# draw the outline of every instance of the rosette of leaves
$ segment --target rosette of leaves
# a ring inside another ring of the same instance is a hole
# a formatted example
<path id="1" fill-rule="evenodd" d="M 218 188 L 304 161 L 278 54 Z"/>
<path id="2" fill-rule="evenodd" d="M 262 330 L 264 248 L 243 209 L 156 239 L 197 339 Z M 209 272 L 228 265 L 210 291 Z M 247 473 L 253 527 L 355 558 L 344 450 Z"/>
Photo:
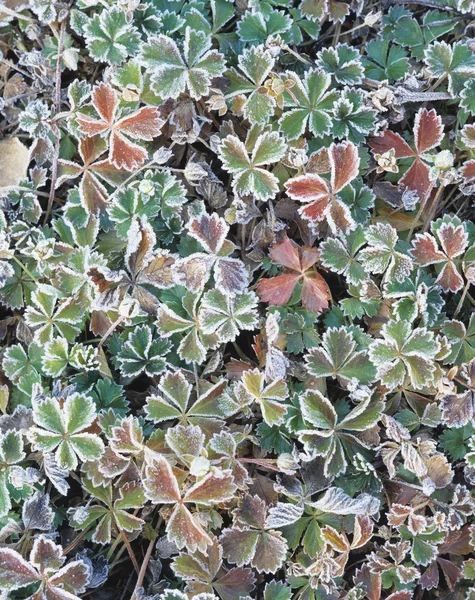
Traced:
<path id="1" fill-rule="evenodd" d="M 330 47 L 322 49 L 318 54 L 317 65 L 325 72 L 331 75 L 338 84 L 345 85 L 358 85 L 362 80 L 364 69 L 358 51 L 347 44 L 339 44 L 335 47 Z"/>
<path id="2" fill-rule="evenodd" d="M 410 321 L 390 321 L 384 325 L 381 330 L 382 339 L 373 340 L 369 347 L 369 355 L 371 360 L 377 368 L 377 376 L 386 387 L 391 390 L 404 385 L 408 379 L 413 389 L 420 389 L 429 386 L 433 383 L 436 370 L 436 358 L 441 349 L 440 342 L 435 338 L 434 333 L 423 327 L 417 327 L 413 329 Z"/>
<path id="3" fill-rule="evenodd" d="M 164 99 L 177 96 L 186 91 L 195 101 L 208 95 L 213 78 L 221 76 L 225 69 L 224 55 L 215 50 L 211 50 L 212 43 L 210 36 L 202 31 L 198 31 L 186 26 L 182 52 L 173 39 L 165 35 L 150 38 L 140 49 L 139 62 L 150 71 L 154 90 L 158 96 Z"/>
<path id="4" fill-rule="evenodd" d="M 212 385 L 207 386 L 198 393 L 193 391 L 193 387 L 186 379 L 181 370 L 174 373 L 168 372 L 163 375 L 154 393 L 147 398 L 145 409 L 146 417 L 156 423 L 174 420 L 183 425 L 196 425 L 209 436 L 221 430 L 225 419 L 238 411 L 239 407 L 226 392 L 226 383 L 223 379 Z"/>
<path id="5" fill-rule="evenodd" d="M 233 480 L 231 471 L 211 470 L 185 491 L 181 492 L 181 486 L 167 458 L 159 454 L 155 454 L 145 468 L 145 476 L 143 480 L 143 485 L 146 495 L 153 503 L 171 505 L 172 511 L 168 519 L 166 529 L 169 540 L 175 543 L 179 550 L 185 547 L 192 553 L 198 550 L 204 553 L 207 547 L 214 542 L 201 523 L 197 514 L 192 513 L 188 507 L 189 505 L 212 506 L 232 499 L 237 488 Z M 177 435 L 181 438 L 178 443 L 189 452 L 193 451 L 191 434 L 196 437 L 196 433 L 200 432 L 199 428 L 190 427 L 177 430 Z M 197 438 L 202 442 L 200 433 Z"/>
<path id="6" fill-rule="evenodd" d="M 198 315 L 199 326 L 204 335 L 217 335 L 218 339 L 220 343 L 232 342 L 237 338 L 241 330 L 253 330 L 256 326 L 258 321 L 256 308 L 258 299 L 255 293 L 251 292 L 230 297 L 217 290 L 210 290 L 204 294 Z"/>
<path id="7" fill-rule="evenodd" d="M 323 333 L 321 346 L 312 349 L 305 357 L 308 370 L 314 377 L 328 377 L 337 378 L 342 384 L 347 385 L 352 379 L 357 380 L 362 384 L 367 384 L 375 380 L 376 374 L 374 366 L 368 357 L 367 343 L 359 328 L 350 329 L 345 327 L 335 328 L 330 327 Z"/>
<path id="8" fill-rule="evenodd" d="M 320 246 L 320 258 L 323 266 L 337 273 L 345 276 L 349 284 L 356 285 L 360 284 L 368 278 L 368 273 L 365 261 L 359 256 L 358 252 L 367 242 L 364 228 L 358 225 L 355 230 L 351 231 L 347 234 L 340 237 L 331 238 L 324 240 Z"/>
<path id="9" fill-rule="evenodd" d="M 176 261 L 176 257 L 167 250 L 156 248 L 157 240 L 154 230 L 145 217 L 132 221 L 128 236 L 128 240 L 125 255 L 125 264 L 127 271 L 112 271 L 108 268 L 99 265 L 91 267 L 88 271 L 89 278 L 96 291 L 96 298 L 95 307 L 105 309 L 116 308 L 127 294 L 139 303 L 140 308 L 150 315 L 155 313 L 159 304 L 158 295 L 159 291 L 173 287 L 173 279 L 172 268 Z"/>
<path id="10" fill-rule="evenodd" d="M 229 135 L 223 139 L 218 149 L 218 153 L 224 169 L 233 175 L 233 181 L 232 186 L 235 193 L 240 196 L 251 194 L 258 200 L 267 201 L 274 198 L 279 190 L 279 182 L 276 176 L 263 166 L 276 163 L 282 159 L 287 149 L 287 145 L 277 132 L 266 132 L 256 135 L 258 130 L 251 130 L 244 144 L 237 135 Z"/>
<path id="11" fill-rule="evenodd" d="M 136 378 L 143 372 L 150 377 L 158 375 L 166 369 L 167 364 L 166 355 L 171 351 L 171 345 L 169 341 L 153 335 L 151 327 L 145 325 L 141 325 L 131 331 L 127 338 L 120 348 L 116 356 L 116 360 L 123 376 L 129 378 Z"/>
<path id="12" fill-rule="evenodd" d="M 445 321 L 442 327 L 442 332 L 449 340 L 451 347 L 449 355 L 445 359 L 445 363 L 450 364 L 461 365 L 472 360 L 475 356 L 475 315 L 472 314 L 467 325 L 461 321 L 454 319 Z"/>
<path id="13" fill-rule="evenodd" d="M 308 70 L 302 80 L 295 72 L 289 71 L 285 73 L 286 82 L 288 89 L 283 94 L 284 111 L 279 123 L 280 130 L 287 140 L 295 140 L 302 136 L 307 128 L 314 137 L 322 137 L 330 133 L 332 124 L 331 110 L 338 97 L 337 91 L 330 90 L 331 79 L 329 75 L 314 69 Z"/>
<path id="14" fill-rule="evenodd" d="M 43 344 L 50 341 L 55 337 L 64 337 L 68 342 L 72 342 L 80 332 L 80 325 L 82 324 L 84 316 L 84 311 L 75 298 L 69 298 L 65 297 L 53 286 L 46 284 L 39 284 L 31 297 L 31 305 L 28 306 L 25 312 L 25 319 L 27 323 L 34 331 L 34 340 L 40 344 Z"/>
<path id="15" fill-rule="evenodd" d="M 238 58 L 238 66 L 242 74 L 237 70 L 233 68 L 226 72 L 226 76 L 230 83 L 230 89 L 226 95 L 226 99 L 232 99 L 238 96 L 245 95 L 246 99 L 241 108 L 244 116 L 252 124 L 266 125 L 274 113 L 276 103 L 274 98 L 268 93 L 264 83 L 274 67 L 275 60 L 270 52 L 261 45 L 244 49 Z"/>
<path id="16" fill-rule="evenodd" d="M 444 130 L 441 117 L 436 113 L 435 109 L 428 110 L 422 107 L 417 113 L 414 122 L 414 134 L 415 150 L 398 134 L 388 129 L 381 135 L 371 139 L 370 146 L 374 155 L 381 155 L 389 151 L 394 152 L 395 159 L 412 159 L 410 166 L 399 180 L 398 185 L 400 189 L 414 191 L 418 196 L 420 201 L 424 201 L 432 189 L 435 183 L 430 168 L 424 158 L 425 153 L 439 145 L 444 137 Z"/>
<path id="17" fill-rule="evenodd" d="M 168 295 L 161 297 L 166 301 L 159 304 L 157 311 L 157 318 L 156 322 L 157 330 L 163 338 L 171 338 L 175 343 L 177 353 L 180 358 L 187 363 L 194 363 L 201 364 L 205 361 L 208 350 L 217 348 L 220 342 L 217 334 L 213 333 L 208 335 L 204 334 L 198 321 L 198 314 L 201 295 L 197 294 L 186 293 L 185 288 L 177 286 L 177 293 L 180 297 Z"/>
<path id="18" fill-rule="evenodd" d="M 44 535 L 40 535 L 34 540 L 32 549 L 29 556 L 29 561 L 25 560 L 19 552 L 9 548 L 0 548 L 0 586 L 7 592 L 18 590 L 24 587 L 36 584 L 37 589 L 34 595 L 49 600 L 80 600 L 80 595 L 84 594 L 91 576 L 90 567 L 82 560 L 74 560 L 65 564 L 66 558 L 63 554 L 63 548 Z"/>
<path id="19" fill-rule="evenodd" d="M 187 593 L 200 594 L 216 592 L 222 600 L 233 600 L 238 597 L 248 594 L 255 588 L 255 578 L 251 569 L 237 567 L 227 570 L 223 567 L 222 548 L 217 541 L 213 541 L 204 554 L 197 552 L 193 554 L 181 553 L 173 560 L 172 567 L 175 574 L 186 582 Z"/>
<path id="20" fill-rule="evenodd" d="M 277 425 L 281 423 L 287 411 L 287 407 L 283 402 L 288 398 L 288 389 L 284 379 L 277 379 L 266 385 L 265 379 L 265 375 L 257 369 L 245 371 L 242 375 L 241 380 L 237 385 L 234 393 L 241 406 L 247 406 L 256 403 L 260 406 L 263 418 L 266 424 L 270 426 Z"/>
<path id="21" fill-rule="evenodd" d="M 103 9 L 101 13 L 95 15 L 90 19 L 86 19 L 78 28 L 84 36 L 88 50 L 92 58 L 97 61 L 106 62 L 111 65 L 116 65 L 121 63 L 129 56 L 133 56 L 139 48 L 140 44 L 140 37 L 136 27 L 127 19 L 127 14 L 119 7 L 113 6 Z M 84 20 L 82 13 L 78 20 Z"/>
<path id="22" fill-rule="evenodd" d="M 362 57 L 362 63 L 365 68 L 365 73 L 367 77 L 379 81 L 388 81 L 391 83 L 400 79 L 404 78 L 409 69 L 409 62 L 406 51 L 402 47 L 395 44 L 390 44 L 389 40 L 372 40 L 366 47 L 366 51 L 367 57 Z"/>
<path id="23" fill-rule="evenodd" d="M 132 514 L 128 510 L 141 508 L 146 501 L 146 499 L 138 471 L 129 473 L 126 471 L 114 484 L 110 481 L 104 485 L 96 485 L 84 476 L 81 484 L 90 496 L 90 502 L 87 506 L 71 507 L 68 511 L 70 524 L 74 529 L 83 531 L 94 526 L 94 530 L 91 538 L 93 542 L 103 545 L 110 544 L 112 537 L 116 538 L 122 530 L 128 534 L 136 534 L 141 531 L 144 524 L 144 520 Z M 135 474 L 137 479 L 132 478 Z"/>
<path id="24" fill-rule="evenodd" d="M 465 42 L 459 41 L 451 45 L 443 41 L 435 41 L 424 50 L 424 61 L 429 70 L 431 77 L 439 80 L 443 79 L 447 79 L 448 85 L 448 91 L 455 96 L 459 95 L 462 91 L 466 83 L 473 79 L 475 75 L 475 57 Z"/>
<path id="25" fill-rule="evenodd" d="M 173 269 L 174 283 L 185 286 L 189 292 L 196 293 L 201 292 L 213 273 L 216 288 L 222 293 L 231 296 L 244 292 L 247 287 L 249 277 L 244 264 L 240 259 L 229 257 L 235 248 L 234 244 L 226 239 L 229 227 L 223 218 L 214 213 L 210 216 L 204 213 L 198 217 L 192 218 L 187 224 L 188 235 L 199 243 L 205 252 L 195 252 L 177 260 Z"/>
<path id="26" fill-rule="evenodd" d="M 281 306 L 289 303 L 297 287 L 301 299 L 302 305 L 309 310 L 315 312 L 320 312 L 328 308 L 328 303 L 330 299 L 330 292 L 327 284 L 321 275 L 315 270 L 314 266 L 319 259 L 319 254 L 317 250 L 308 246 L 300 247 L 285 236 L 283 241 L 274 245 L 269 251 L 269 255 L 274 263 L 285 268 L 287 272 L 277 277 L 261 279 L 257 288 L 261 300 L 275 306 Z"/>
<path id="27" fill-rule="evenodd" d="M 286 40 L 292 24 L 291 20 L 285 12 L 274 9 L 269 3 L 260 3 L 251 10 L 247 10 L 237 24 L 237 33 L 241 41 L 253 44 L 264 44 L 270 35 L 282 35 Z"/>
<path id="28" fill-rule="evenodd" d="M 28 430 L 28 438 L 35 449 L 45 453 L 55 452 L 55 456 L 58 466 L 65 470 L 73 470 L 77 468 L 79 459 L 83 462 L 95 460 L 99 458 L 103 451 L 104 445 L 98 434 L 88 431 L 96 419 L 96 410 L 94 402 L 89 396 L 75 392 L 63 400 L 52 397 L 38 398 L 32 398 L 34 426 Z"/>
<path id="29" fill-rule="evenodd" d="M 319 173 L 309 172 L 286 181 L 285 187 L 290 198 L 305 203 L 305 206 L 299 209 L 301 216 L 312 223 L 325 222 L 333 233 L 347 233 L 354 228 L 355 224 L 348 207 L 338 195 L 358 174 L 360 162 L 356 146 L 350 142 L 338 144 L 332 143 L 330 147 L 319 152 L 318 159 Z M 330 181 L 321 175 L 330 171 Z"/>
<path id="30" fill-rule="evenodd" d="M 351 458 L 354 453 L 369 447 L 363 439 L 359 438 L 358 434 L 368 430 L 377 424 L 383 411 L 384 402 L 369 396 L 341 418 L 330 401 L 319 392 L 315 391 L 310 391 L 300 397 L 300 408 L 304 422 L 311 425 L 316 429 L 301 429 L 297 435 L 311 459 L 317 456 L 324 457 L 323 473 L 326 477 L 337 476 L 345 473 L 348 467 L 347 456 Z"/>
<path id="31" fill-rule="evenodd" d="M 463 272 L 468 278 L 468 286 L 471 281 L 470 267 L 472 268 L 475 261 L 475 250 L 473 246 L 469 247 L 469 237 L 464 225 L 457 216 L 444 215 L 444 217 L 432 222 L 430 228 L 432 233 L 417 233 L 412 242 L 412 247 L 409 252 L 419 266 L 435 265 L 438 272 L 436 283 L 446 292 L 456 292 L 463 288 L 464 284 Z"/>
<path id="32" fill-rule="evenodd" d="M 332 133 L 338 139 L 345 139 L 353 143 L 358 144 L 362 142 L 371 132 L 375 126 L 376 114 L 374 110 L 368 106 L 364 93 L 357 89 L 349 88 L 345 88 L 339 95 L 338 99 L 333 106 L 332 115 Z"/>
<path id="33" fill-rule="evenodd" d="M 91 213 L 95 213 L 99 210 L 104 210 L 109 201 L 109 193 L 105 185 L 118 186 L 126 180 L 128 173 L 116 168 L 108 158 L 102 158 L 108 148 L 107 140 L 97 135 L 92 137 L 85 137 L 78 140 L 78 151 L 82 164 L 68 160 L 58 160 L 58 176 L 56 182 L 57 189 L 65 182 L 80 177 L 79 186 L 79 191 L 82 205 Z"/>
<path id="34" fill-rule="evenodd" d="M 389 224 L 380 223 L 366 227 L 365 236 L 369 246 L 361 250 L 358 256 L 359 260 L 365 265 L 365 269 L 370 273 L 379 274 L 384 274 L 383 281 L 385 283 L 395 280 L 402 283 L 411 273 L 413 266 L 411 258 L 405 254 L 395 249 L 398 243 L 398 235 L 396 229 Z"/>
<path id="35" fill-rule="evenodd" d="M 107 140 L 109 149 L 108 160 L 116 169 L 130 171 L 134 171 L 144 163 L 148 156 L 147 151 L 141 146 L 131 141 L 131 138 L 146 141 L 150 141 L 159 135 L 164 122 L 160 117 L 156 107 L 146 106 L 119 118 L 120 101 L 116 92 L 110 84 L 101 82 L 93 88 L 91 98 L 93 107 L 99 118 L 94 117 L 82 112 L 77 114 L 76 119 L 80 133 L 88 137 L 100 135 Z"/>
<path id="36" fill-rule="evenodd" d="M 245 495 L 239 508 L 233 511 L 233 527 L 224 529 L 219 540 L 223 548 L 223 554 L 231 564 L 236 564 L 240 567 L 249 564 L 260 573 L 275 573 L 283 564 L 287 550 L 287 543 L 280 532 L 266 526 L 266 520 L 268 511 L 265 501 L 257 496 Z"/>

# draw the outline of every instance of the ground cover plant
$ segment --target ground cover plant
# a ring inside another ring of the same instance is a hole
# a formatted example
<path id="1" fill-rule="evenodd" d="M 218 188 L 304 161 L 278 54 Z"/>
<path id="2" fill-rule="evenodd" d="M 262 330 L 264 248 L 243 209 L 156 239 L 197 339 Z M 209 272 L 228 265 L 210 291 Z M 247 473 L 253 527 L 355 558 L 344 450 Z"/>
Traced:
<path id="1" fill-rule="evenodd" d="M 258 600 L 475 600 L 475 96 L 475 2 L 468 0 L 368 1 L 312 0 L 0 0 L 0 598 L 15 600 Z"/>

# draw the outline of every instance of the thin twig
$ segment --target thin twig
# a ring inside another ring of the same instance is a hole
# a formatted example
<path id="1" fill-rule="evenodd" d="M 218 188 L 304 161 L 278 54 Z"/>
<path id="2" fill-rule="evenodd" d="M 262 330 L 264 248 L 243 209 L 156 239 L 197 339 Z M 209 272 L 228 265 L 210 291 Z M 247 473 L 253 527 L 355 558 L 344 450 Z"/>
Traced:
<path id="1" fill-rule="evenodd" d="M 154 539 L 150 541 L 150 542 L 147 548 L 146 554 L 145 554 L 135 587 L 130 600 L 135 600 L 138 589 L 142 586 L 143 582 L 148 566 L 152 553 L 156 540 Z"/>
<path id="2" fill-rule="evenodd" d="M 121 536 L 129 554 L 131 560 L 136 571 L 136 572 L 138 576 L 140 572 L 140 568 L 130 543 L 125 533 L 122 528 L 120 528 L 120 532 Z"/>
<path id="3" fill-rule="evenodd" d="M 47 208 L 44 220 L 45 225 L 49 219 L 55 196 L 55 189 L 57 177 L 60 146 L 61 132 L 59 125 L 56 122 L 54 128 L 56 137 L 55 141 L 54 152 L 52 167 L 51 185 Z M 55 89 L 55 115 L 59 113 L 61 108 L 61 74 L 62 58 L 64 47 L 64 42 L 66 27 L 66 23 L 67 19 L 66 18 L 61 22 L 58 44 L 58 51 L 56 68 Z"/>

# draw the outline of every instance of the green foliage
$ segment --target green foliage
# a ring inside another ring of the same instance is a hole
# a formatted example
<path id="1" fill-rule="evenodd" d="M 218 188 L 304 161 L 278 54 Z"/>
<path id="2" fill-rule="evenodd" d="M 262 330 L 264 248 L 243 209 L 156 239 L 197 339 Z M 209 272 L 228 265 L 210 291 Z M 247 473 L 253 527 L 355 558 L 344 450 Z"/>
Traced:
<path id="1" fill-rule="evenodd" d="M 468 0 L 369 3 L 344 0 L 192 0 L 7 2 L 0 6 L 1 51 L 0 88 L 0 453 L 0 596 L 14 600 L 78 600 L 82 598 L 130 598 L 134 600 L 399 600 L 442 598 L 475 600 L 475 223 L 475 58 L 472 33 L 475 2 Z"/>

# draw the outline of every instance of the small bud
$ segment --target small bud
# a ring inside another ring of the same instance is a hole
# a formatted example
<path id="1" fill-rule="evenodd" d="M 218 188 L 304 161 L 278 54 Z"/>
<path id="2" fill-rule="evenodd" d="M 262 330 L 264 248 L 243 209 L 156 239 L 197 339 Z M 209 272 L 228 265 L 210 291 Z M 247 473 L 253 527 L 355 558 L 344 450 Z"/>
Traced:
<path id="1" fill-rule="evenodd" d="M 395 151 L 392 147 L 391 149 L 381 154 L 375 154 L 374 157 L 378 164 L 377 173 L 388 172 L 397 173 L 399 169 L 396 163 Z"/>
<path id="2" fill-rule="evenodd" d="M 437 169 L 443 170 L 447 170 L 453 167 L 454 163 L 454 156 L 451 151 L 447 150 L 443 150 L 437 154 L 434 159 L 434 164 Z"/>

